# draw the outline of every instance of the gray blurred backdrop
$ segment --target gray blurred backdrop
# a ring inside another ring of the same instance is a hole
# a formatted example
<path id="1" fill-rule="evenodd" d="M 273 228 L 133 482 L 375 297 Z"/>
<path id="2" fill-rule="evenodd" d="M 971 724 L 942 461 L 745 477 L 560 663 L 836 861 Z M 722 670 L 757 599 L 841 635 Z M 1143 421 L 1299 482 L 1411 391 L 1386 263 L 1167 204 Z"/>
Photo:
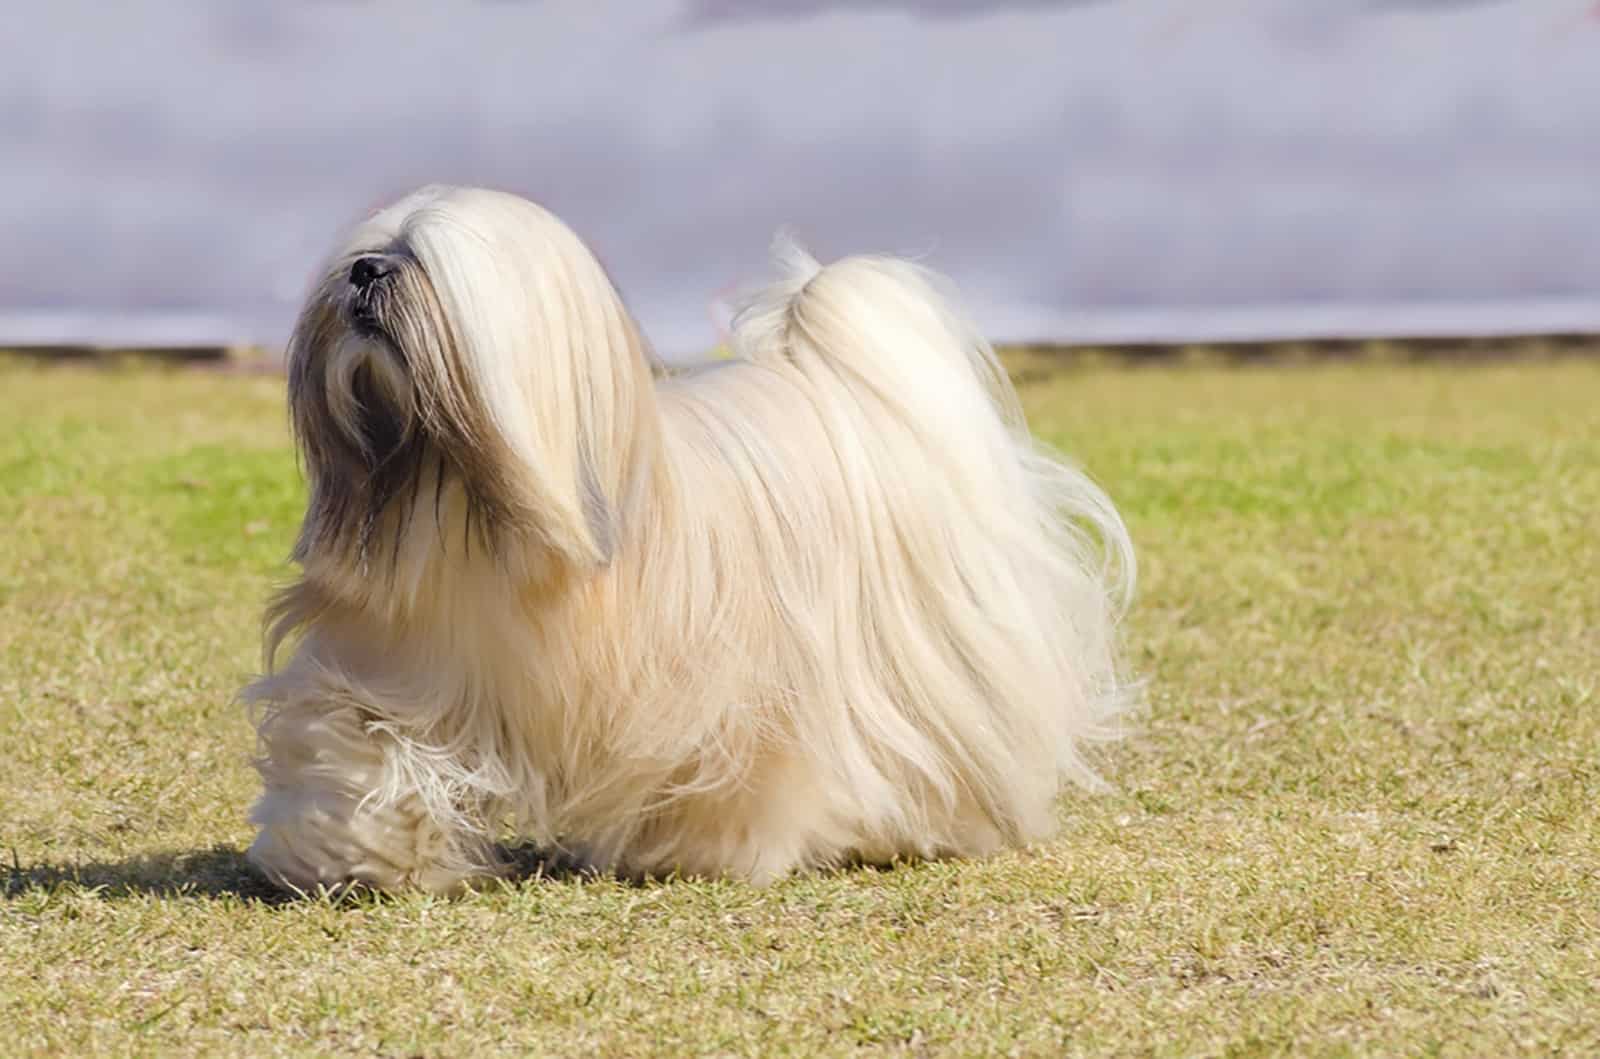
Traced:
<path id="1" fill-rule="evenodd" d="M 554 208 L 597 249 L 663 352 L 687 354 L 713 345 L 724 291 L 760 278 L 772 230 L 788 223 L 822 256 L 869 250 L 917 254 L 956 278 L 990 333 L 1011 340 L 1082 341 L 1597 329 L 1600 312 L 1600 12 L 1592 0 L 1086 0 L 1046 2 L 759 0 L 459 4 L 101 3 L 14 4 L 0 19 L 0 344 L 97 342 L 135 345 L 280 343 L 316 262 L 360 213 L 422 182 L 477 182 L 524 192 Z"/>

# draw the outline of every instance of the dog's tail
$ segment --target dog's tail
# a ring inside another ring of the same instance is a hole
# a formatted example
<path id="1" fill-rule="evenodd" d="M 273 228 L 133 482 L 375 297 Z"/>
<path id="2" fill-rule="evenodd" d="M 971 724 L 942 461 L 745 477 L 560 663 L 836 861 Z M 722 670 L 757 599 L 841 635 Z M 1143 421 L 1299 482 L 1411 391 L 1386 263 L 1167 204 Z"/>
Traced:
<path id="1" fill-rule="evenodd" d="M 1115 719 L 1133 698 L 1116 659 L 1114 628 L 1132 593 L 1136 563 L 1128 531 L 1105 492 L 1085 474 L 1032 440 L 1010 379 L 988 343 L 961 314 L 949 282 L 915 263 L 886 257 L 851 257 L 823 266 L 781 232 L 772 250 L 781 278 L 749 300 L 733 322 L 734 353 L 752 361 L 793 366 L 839 445 L 840 459 L 894 479 L 857 492 L 866 506 L 887 487 L 886 510 L 857 515 L 891 531 L 877 543 L 907 557 L 916 592 L 941 599 L 958 652 L 988 679 L 1008 686 L 992 690 L 1002 698 L 1037 697 L 1056 700 L 1052 729 L 1067 773 L 1091 783 L 1092 775 L 1075 749 L 1081 739 L 1117 735 Z"/>

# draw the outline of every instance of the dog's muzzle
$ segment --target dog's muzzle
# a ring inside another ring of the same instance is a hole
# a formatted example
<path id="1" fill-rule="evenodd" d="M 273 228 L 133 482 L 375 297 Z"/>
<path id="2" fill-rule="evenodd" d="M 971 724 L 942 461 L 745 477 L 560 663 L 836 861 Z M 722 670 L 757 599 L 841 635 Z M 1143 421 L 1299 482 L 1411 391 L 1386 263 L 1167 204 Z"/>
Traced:
<path id="1" fill-rule="evenodd" d="M 399 262 L 393 255 L 381 254 L 370 254 L 358 258 L 352 263 L 349 274 L 351 294 L 349 309 L 351 320 L 358 330 L 370 334 L 382 334 L 382 327 L 375 303 L 382 294 L 386 278 L 392 275 L 399 267 Z"/>

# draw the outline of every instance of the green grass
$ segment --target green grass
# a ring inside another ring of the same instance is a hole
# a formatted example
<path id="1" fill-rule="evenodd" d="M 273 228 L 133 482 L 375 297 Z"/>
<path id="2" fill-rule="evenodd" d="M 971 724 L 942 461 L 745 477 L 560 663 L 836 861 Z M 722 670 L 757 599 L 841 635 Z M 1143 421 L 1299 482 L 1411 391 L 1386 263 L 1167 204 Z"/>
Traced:
<path id="1" fill-rule="evenodd" d="M 534 879 L 459 900 L 276 901 L 244 867 L 251 733 L 230 696 L 257 663 L 257 612 L 283 565 L 301 499 L 277 380 L 146 369 L 49 368 L 0 362 L 0 1052 L 466 1054 L 850 1052 L 1223 1055 L 1600 1053 L 1600 364 L 1579 362 L 1030 371 L 1024 397 L 1038 430 L 1091 467 L 1126 512 L 1144 564 L 1128 653 L 1150 686 L 1143 732 L 1104 757 L 1116 794 L 1065 798 L 1058 841 L 992 860 L 806 876 L 763 891 L 737 885 Z"/>

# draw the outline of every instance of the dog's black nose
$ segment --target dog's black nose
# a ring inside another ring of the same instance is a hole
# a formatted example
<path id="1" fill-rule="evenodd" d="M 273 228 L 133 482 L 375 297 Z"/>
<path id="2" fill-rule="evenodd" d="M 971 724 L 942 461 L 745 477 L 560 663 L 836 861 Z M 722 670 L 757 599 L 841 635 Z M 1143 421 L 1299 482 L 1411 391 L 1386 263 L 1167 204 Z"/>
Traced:
<path id="1" fill-rule="evenodd" d="M 350 284 L 359 289 L 366 288 L 379 279 L 393 271 L 395 266 L 391 260 L 383 256 L 372 255 L 359 258 L 352 264 L 349 276 Z"/>

